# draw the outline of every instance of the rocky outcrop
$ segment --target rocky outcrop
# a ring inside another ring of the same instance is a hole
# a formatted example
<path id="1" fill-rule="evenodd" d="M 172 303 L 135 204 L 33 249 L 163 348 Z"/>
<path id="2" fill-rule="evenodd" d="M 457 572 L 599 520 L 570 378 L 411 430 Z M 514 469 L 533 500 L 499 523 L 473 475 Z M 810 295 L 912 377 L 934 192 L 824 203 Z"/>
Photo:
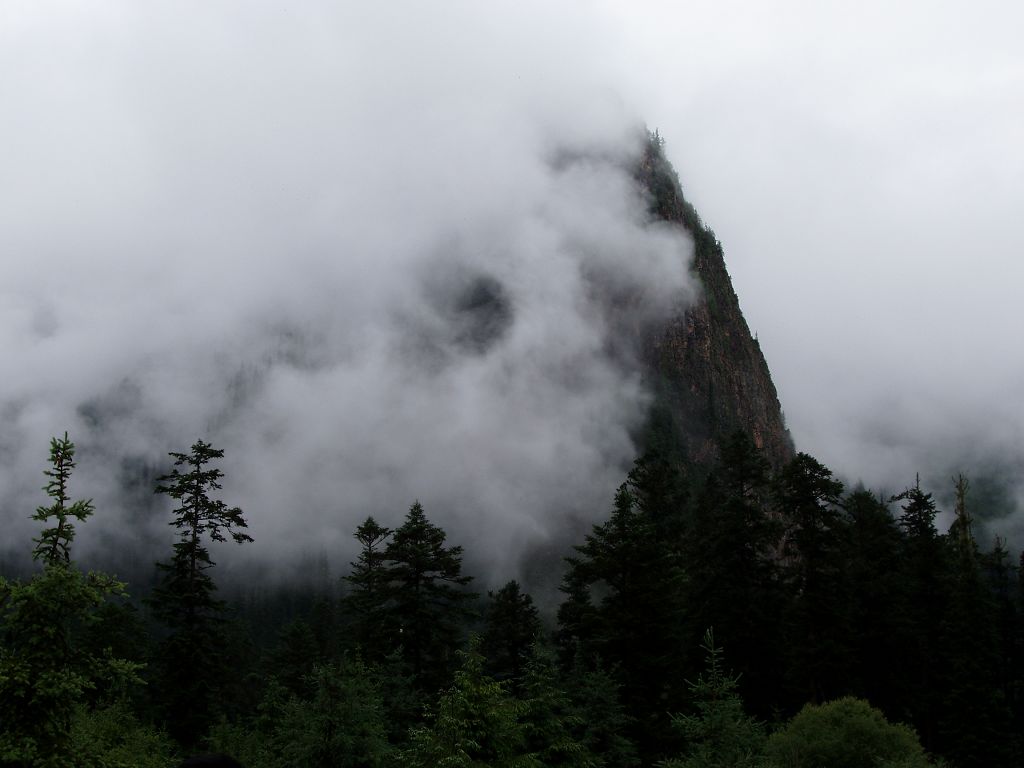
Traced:
<path id="1" fill-rule="evenodd" d="M 721 244 L 683 196 L 676 173 L 661 152 L 661 143 L 656 134 L 648 143 L 637 170 L 637 179 L 649 193 L 651 210 L 655 216 L 687 229 L 695 244 L 693 270 L 704 290 L 699 302 L 672 317 L 666 326 L 647 333 L 643 345 L 645 368 L 656 396 L 648 439 L 681 454 L 681 458 L 705 466 L 716 459 L 720 441 L 737 430 L 745 430 L 774 466 L 780 466 L 794 455 L 793 441 L 785 426 L 779 400 L 766 361 L 743 316 L 725 264 Z"/>

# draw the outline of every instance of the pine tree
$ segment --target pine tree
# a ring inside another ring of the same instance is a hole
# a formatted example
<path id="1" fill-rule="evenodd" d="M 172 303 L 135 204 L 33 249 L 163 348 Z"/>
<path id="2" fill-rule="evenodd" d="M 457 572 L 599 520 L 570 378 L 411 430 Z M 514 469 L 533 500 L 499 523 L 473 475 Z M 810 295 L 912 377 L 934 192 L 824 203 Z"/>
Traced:
<path id="1" fill-rule="evenodd" d="M 464 588 L 473 578 L 461 574 L 462 546 L 445 547 L 446 535 L 441 528 L 429 522 L 421 505 L 417 500 L 411 507 L 402 526 L 395 531 L 385 550 L 387 588 L 386 626 L 400 645 L 418 685 L 424 690 L 434 691 L 447 677 L 451 654 L 455 647 L 461 621 L 470 614 L 466 604 L 476 596 Z"/>
<path id="2" fill-rule="evenodd" d="M 159 688 L 170 733 L 187 746 L 193 745 L 208 727 L 214 708 L 215 695 L 222 682 L 225 660 L 222 652 L 226 644 L 223 623 L 224 604 L 215 597 L 216 586 L 208 571 L 215 565 L 206 546 L 206 541 L 225 542 L 228 536 L 237 543 L 251 542 L 252 538 L 238 529 L 247 527 L 241 511 L 210 495 L 220 489 L 223 472 L 209 464 L 223 457 L 223 452 L 200 440 L 192 446 L 190 453 L 170 453 L 175 460 L 171 473 L 157 479 L 156 492 L 167 496 L 178 503 L 170 525 L 179 531 L 170 561 L 156 564 L 163 577 L 147 602 L 157 619 L 167 627 L 169 634 L 161 644 Z"/>

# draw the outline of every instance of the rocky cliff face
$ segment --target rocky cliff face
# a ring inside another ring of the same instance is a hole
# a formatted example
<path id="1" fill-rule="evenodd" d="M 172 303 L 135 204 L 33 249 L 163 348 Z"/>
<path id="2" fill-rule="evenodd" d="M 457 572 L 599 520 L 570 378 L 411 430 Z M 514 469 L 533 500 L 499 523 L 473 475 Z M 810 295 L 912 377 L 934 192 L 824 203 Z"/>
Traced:
<path id="1" fill-rule="evenodd" d="M 749 331 L 726 268 L 721 244 L 684 198 L 675 172 L 661 153 L 660 141 L 655 136 L 647 145 L 637 171 L 638 181 L 650 192 L 652 213 L 666 221 L 684 227 L 695 241 L 694 271 L 703 287 L 703 295 L 694 306 L 673 316 L 667 326 L 647 332 L 643 344 L 644 362 L 656 395 L 650 439 L 681 453 L 684 458 L 706 466 L 718 456 L 718 442 L 740 428 L 748 433 L 775 467 L 785 463 L 795 454 L 791 437 L 785 426 L 777 393 L 760 347 Z"/>

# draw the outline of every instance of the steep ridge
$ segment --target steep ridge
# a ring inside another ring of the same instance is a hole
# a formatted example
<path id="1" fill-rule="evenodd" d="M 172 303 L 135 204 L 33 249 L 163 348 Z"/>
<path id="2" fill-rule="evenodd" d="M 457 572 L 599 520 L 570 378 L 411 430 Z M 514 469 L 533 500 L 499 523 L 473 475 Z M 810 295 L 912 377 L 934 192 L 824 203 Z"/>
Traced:
<path id="1" fill-rule="evenodd" d="M 679 454 L 686 460 L 705 466 L 717 458 L 719 441 L 739 429 L 747 432 L 774 467 L 782 465 L 794 455 L 793 441 L 785 425 L 777 392 L 758 342 L 752 337 L 727 271 L 721 244 L 684 197 L 675 171 L 662 153 L 661 141 L 656 133 L 648 141 L 636 172 L 639 183 L 649 192 L 652 213 L 667 222 L 684 227 L 694 240 L 694 272 L 703 287 L 703 294 L 694 306 L 675 314 L 665 326 L 645 334 L 642 356 L 656 397 L 648 440 Z"/>

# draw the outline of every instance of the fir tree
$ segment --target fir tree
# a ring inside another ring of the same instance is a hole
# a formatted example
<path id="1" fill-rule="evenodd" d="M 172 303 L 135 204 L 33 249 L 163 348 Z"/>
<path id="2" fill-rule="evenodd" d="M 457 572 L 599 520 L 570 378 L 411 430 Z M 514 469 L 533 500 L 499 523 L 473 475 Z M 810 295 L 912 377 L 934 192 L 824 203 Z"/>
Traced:
<path id="1" fill-rule="evenodd" d="M 497 593 L 489 592 L 489 603 L 486 610 L 486 626 L 481 641 L 481 650 L 486 660 L 486 668 L 489 674 L 500 682 L 508 682 L 513 692 L 517 692 L 521 683 L 525 665 L 530 656 L 531 650 L 540 633 L 541 625 L 537 610 L 530 595 L 523 593 L 517 581 L 513 580 L 505 584 Z"/>
<path id="2" fill-rule="evenodd" d="M 462 546 L 445 547 L 446 535 L 441 528 L 429 522 L 421 505 L 417 500 L 411 507 L 402 526 L 395 530 L 383 556 L 388 564 L 386 571 L 386 608 L 385 625 L 399 644 L 417 683 L 424 690 L 435 691 L 447 676 L 452 652 L 456 644 L 460 623 L 469 613 L 467 603 L 476 596 L 464 588 L 473 578 L 461 573 Z"/>
<path id="3" fill-rule="evenodd" d="M 388 577 L 385 556 L 385 545 L 392 533 L 391 529 L 381 527 L 371 515 L 358 527 L 354 535 L 361 547 L 356 561 L 351 563 L 351 573 L 343 578 L 351 587 L 343 602 L 343 608 L 351 618 L 351 632 L 364 657 L 370 660 L 378 660 L 384 657 L 389 644 L 386 639 L 388 630 L 386 625 L 385 604 L 389 597 L 387 587 Z"/>
<path id="4" fill-rule="evenodd" d="M 75 502 L 69 506 L 68 483 L 73 465 L 74 447 L 65 434 L 64 440 L 51 440 L 51 468 L 44 473 L 50 480 L 45 488 L 53 503 L 50 507 L 40 507 L 32 518 L 48 526 L 36 543 L 34 557 L 43 562 L 42 570 L 25 583 L 0 578 L 0 764 L 36 768 L 59 768 L 95 758 L 93 754 L 77 752 L 72 733 L 76 715 L 98 686 L 123 691 L 130 683 L 137 682 L 140 665 L 114 656 L 109 649 L 93 650 L 82 638 L 89 626 L 95 624 L 108 598 L 124 595 L 124 585 L 104 573 L 81 573 L 70 558 L 70 543 L 74 535 L 68 516 L 83 520 L 92 512 L 91 502 Z"/>
<path id="5" fill-rule="evenodd" d="M 703 647 L 706 654 L 706 667 L 697 680 L 689 685 L 695 713 L 674 715 L 673 724 L 688 745 L 684 757 L 667 760 L 661 764 L 665 768 L 753 768 L 762 764 L 762 753 L 766 738 L 764 726 L 744 712 L 743 703 L 737 691 L 737 678 L 726 673 L 722 664 L 723 650 L 715 644 L 712 628 L 705 632 Z"/>
<path id="6" fill-rule="evenodd" d="M 52 468 L 43 472 L 49 480 L 44 490 L 53 501 L 49 507 L 40 506 L 31 518 L 44 523 L 50 523 L 51 527 L 45 528 L 39 539 L 34 539 L 37 545 L 33 553 L 33 559 L 42 561 L 46 564 L 54 564 L 62 560 L 70 562 L 70 546 L 75 532 L 70 517 L 84 522 L 93 512 L 94 508 L 91 500 L 77 500 L 69 505 L 68 484 L 71 473 L 76 465 L 74 460 L 75 448 L 66 431 L 62 439 L 51 438 L 50 461 Z"/>

